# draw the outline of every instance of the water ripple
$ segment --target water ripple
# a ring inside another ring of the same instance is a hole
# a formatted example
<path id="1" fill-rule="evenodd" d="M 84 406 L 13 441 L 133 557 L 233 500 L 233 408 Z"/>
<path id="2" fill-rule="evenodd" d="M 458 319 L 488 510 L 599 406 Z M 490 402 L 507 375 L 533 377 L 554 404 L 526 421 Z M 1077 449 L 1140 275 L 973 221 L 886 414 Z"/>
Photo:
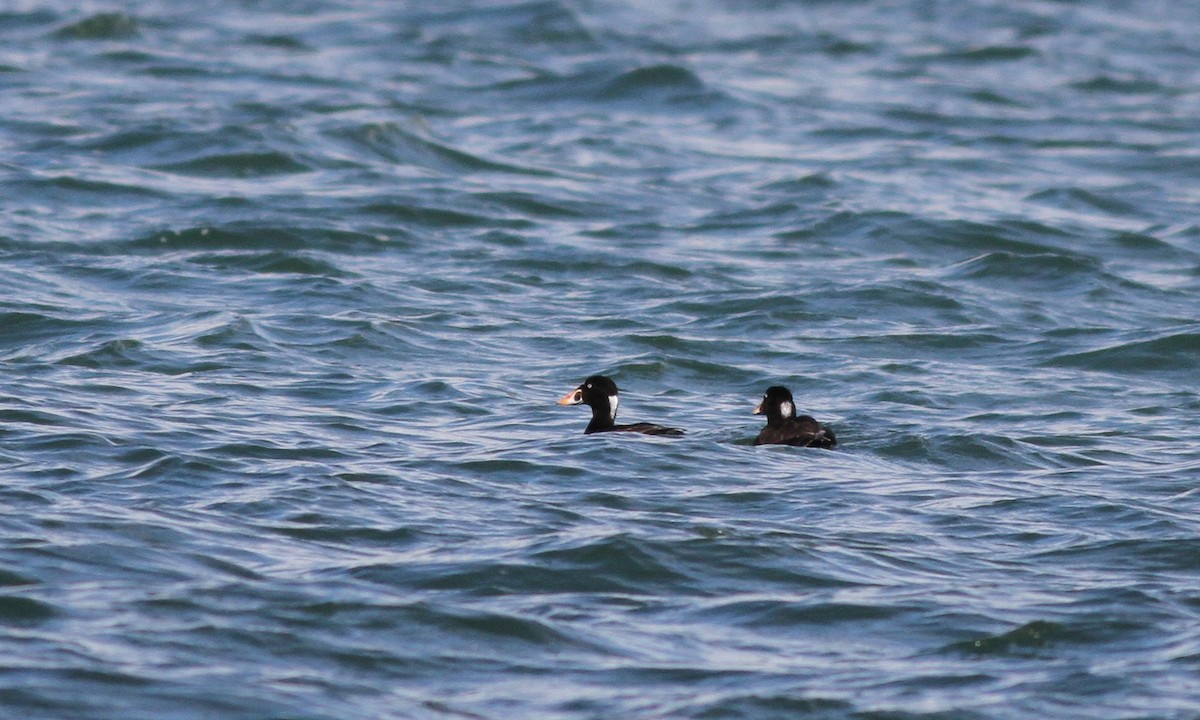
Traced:
<path id="1" fill-rule="evenodd" d="M 1197 225 L 1194 10 L 1042 4 L 683 2 L 627 5 L 534 0 L 464 2 L 177 6 L 153 1 L 120 13 L 54 1 L 0 11 L 0 186 L 8 203 L 0 218 L 0 498 L 0 644 L 11 664 L 0 688 L 5 708 L 32 717 L 426 718 L 1017 717 L 1190 717 L 1197 653 L 1195 418 L 1200 229 Z M 839 435 L 838 450 L 752 446 L 763 420 L 751 410 L 774 383 Z M 583 435 L 588 410 L 554 401 L 594 372 L 620 384 L 620 419 L 682 426 L 684 438 Z"/>

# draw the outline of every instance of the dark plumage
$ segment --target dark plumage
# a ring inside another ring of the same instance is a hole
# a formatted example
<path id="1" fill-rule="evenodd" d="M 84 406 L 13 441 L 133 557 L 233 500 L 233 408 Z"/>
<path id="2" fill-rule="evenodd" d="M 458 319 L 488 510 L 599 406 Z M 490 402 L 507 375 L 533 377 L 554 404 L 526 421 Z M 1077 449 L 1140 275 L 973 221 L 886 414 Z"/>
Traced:
<path id="1" fill-rule="evenodd" d="M 671 436 L 681 436 L 685 433 L 681 430 L 648 423 L 640 423 L 617 425 L 615 421 L 619 401 L 617 385 L 607 376 L 594 375 L 588 378 L 575 389 L 558 401 L 559 405 L 568 405 L 587 404 L 592 410 L 592 419 L 585 430 L 585 434 L 604 432 L 632 432 L 650 435 Z"/>
<path id="2" fill-rule="evenodd" d="M 797 416 L 793 396 L 787 388 L 780 386 L 772 386 L 767 389 L 760 404 L 754 410 L 754 414 L 766 414 L 767 425 L 761 430 L 753 445 L 778 444 L 809 447 L 833 448 L 837 443 L 833 432 L 808 415 Z"/>

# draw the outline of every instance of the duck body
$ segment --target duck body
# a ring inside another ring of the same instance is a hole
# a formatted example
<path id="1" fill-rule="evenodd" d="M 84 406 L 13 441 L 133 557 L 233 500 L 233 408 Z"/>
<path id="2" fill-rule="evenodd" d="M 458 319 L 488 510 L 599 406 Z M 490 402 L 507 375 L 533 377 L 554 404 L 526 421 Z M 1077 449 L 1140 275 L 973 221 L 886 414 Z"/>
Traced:
<path id="1" fill-rule="evenodd" d="M 836 439 L 833 432 L 808 415 L 796 415 L 795 404 L 791 393 L 787 388 L 780 386 L 771 386 L 764 394 L 762 402 L 754 409 L 754 414 L 766 415 L 767 424 L 760 432 L 753 445 L 776 444 L 829 449 L 836 446 Z"/>
<path id="2" fill-rule="evenodd" d="M 616 384 L 608 376 L 596 375 L 589 377 L 575 389 L 558 401 L 559 406 L 585 404 L 591 408 L 592 418 L 585 430 L 585 434 L 605 432 L 628 432 L 649 435 L 675 437 L 685 435 L 682 430 L 649 423 L 616 424 L 615 420 L 619 403 L 619 396 Z"/>

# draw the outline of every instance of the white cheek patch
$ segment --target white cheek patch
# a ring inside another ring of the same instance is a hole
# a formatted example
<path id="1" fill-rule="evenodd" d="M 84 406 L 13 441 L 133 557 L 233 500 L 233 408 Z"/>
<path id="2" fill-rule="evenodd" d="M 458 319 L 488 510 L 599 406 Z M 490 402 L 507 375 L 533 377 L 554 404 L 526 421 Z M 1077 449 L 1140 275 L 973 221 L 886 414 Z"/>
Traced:
<path id="1" fill-rule="evenodd" d="M 616 395 L 610 395 L 608 399 L 609 399 L 610 412 L 610 419 L 615 422 L 616 415 L 619 402 L 619 397 Z"/>
<path id="2" fill-rule="evenodd" d="M 785 401 L 780 404 L 780 411 L 783 417 L 788 418 L 794 416 L 795 410 L 793 403 Z"/>

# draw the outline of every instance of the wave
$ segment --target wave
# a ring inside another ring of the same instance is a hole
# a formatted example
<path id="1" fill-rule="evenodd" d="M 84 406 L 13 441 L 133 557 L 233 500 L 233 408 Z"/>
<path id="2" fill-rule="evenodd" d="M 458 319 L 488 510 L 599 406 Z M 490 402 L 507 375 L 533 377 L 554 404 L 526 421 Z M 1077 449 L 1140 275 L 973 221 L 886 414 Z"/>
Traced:
<path id="1" fill-rule="evenodd" d="M 1081 351 L 1061 353 L 1041 363 L 1043 367 L 1065 367 L 1125 375 L 1160 375 L 1164 373 L 1189 373 L 1200 366 L 1200 330 L 1189 327 L 1145 339 L 1143 332 L 1132 332 L 1133 338 L 1096 348 Z"/>
<path id="2" fill-rule="evenodd" d="M 409 165 L 448 174 L 497 172 L 542 177 L 549 177 L 555 174 L 546 170 L 490 158 L 454 147 L 448 144 L 425 137 L 394 122 L 374 122 L 333 128 L 324 132 L 325 136 L 359 152 L 365 151 L 371 155 L 365 159 L 376 162 L 381 160 L 398 165 Z"/>
<path id="3" fill-rule="evenodd" d="M 148 169 L 177 174 L 213 178 L 249 178 L 302 173 L 312 170 L 311 166 L 300 161 L 289 153 L 278 151 L 261 151 L 259 152 L 242 152 L 207 155 L 172 163 L 148 165 Z"/>
<path id="4" fill-rule="evenodd" d="M 731 100 L 730 96 L 709 86 L 692 69 L 673 63 L 658 63 L 632 68 L 622 66 L 591 68 L 570 74 L 544 74 L 534 78 L 502 82 L 487 88 L 491 92 L 510 100 L 519 99 L 526 101 L 537 98 L 556 104 L 567 102 L 609 105 L 623 105 L 635 103 L 641 111 L 668 110 L 681 107 L 708 108 Z"/>
<path id="5" fill-rule="evenodd" d="M 80 40 L 114 40 L 131 38 L 138 35 L 140 30 L 140 23 L 136 17 L 118 12 L 105 12 L 93 14 L 64 26 L 54 32 L 54 37 L 61 39 Z"/>

